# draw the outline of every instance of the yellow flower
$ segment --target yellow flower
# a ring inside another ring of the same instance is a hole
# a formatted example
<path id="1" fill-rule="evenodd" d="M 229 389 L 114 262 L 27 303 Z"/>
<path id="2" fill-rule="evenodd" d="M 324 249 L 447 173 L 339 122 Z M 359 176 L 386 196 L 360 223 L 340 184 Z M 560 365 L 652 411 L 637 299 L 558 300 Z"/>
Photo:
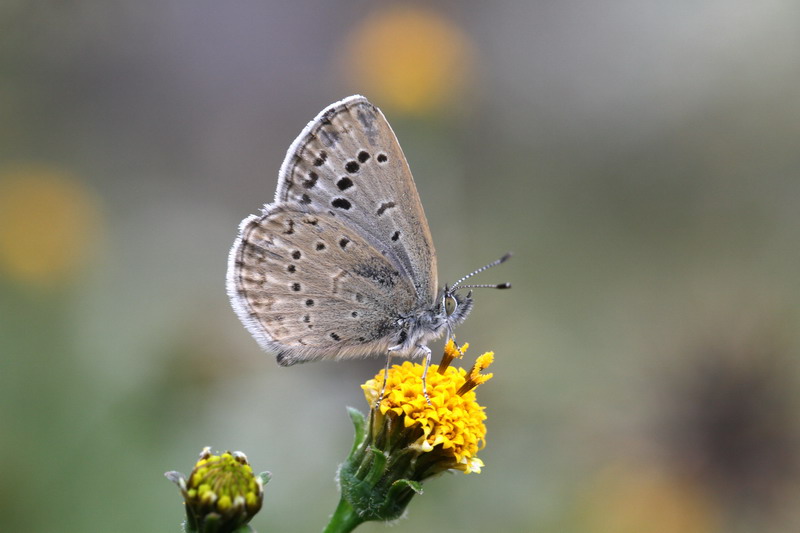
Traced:
<path id="1" fill-rule="evenodd" d="M 469 347 L 469 343 L 466 343 L 459 347 L 455 343 L 454 338 L 449 338 L 445 346 L 441 362 L 438 366 L 437 372 L 441 374 L 448 368 L 453 359 L 462 357 Z"/>
<path id="2" fill-rule="evenodd" d="M 430 404 L 426 402 L 422 390 L 422 379 L 423 365 L 407 361 L 400 365 L 395 365 L 389 370 L 384 397 L 379 406 L 373 431 L 382 432 L 385 426 L 401 422 L 406 434 L 403 438 L 410 448 L 427 453 L 435 452 L 439 469 L 457 469 L 469 473 L 479 473 L 484 463 L 475 454 L 484 447 L 486 433 L 484 408 L 477 403 L 474 388 L 491 378 L 491 374 L 481 376 L 480 371 L 491 364 L 494 353 L 488 352 L 480 357 L 469 374 L 462 368 L 447 367 L 442 373 L 438 372 L 438 365 L 433 365 L 427 375 L 427 389 L 430 399 Z M 384 370 L 362 386 L 367 401 L 371 406 L 377 402 L 384 379 Z M 448 343 L 450 355 L 456 349 Z"/>
<path id="3" fill-rule="evenodd" d="M 490 366 L 494 359 L 494 352 L 486 352 L 477 359 L 470 372 L 464 384 L 458 390 L 457 394 L 462 394 L 484 383 L 493 377 L 493 374 L 480 374 L 481 370 L 484 370 Z"/>
<path id="4" fill-rule="evenodd" d="M 402 517 L 411 498 L 422 493 L 422 482 L 447 470 L 460 470 L 466 473 L 479 473 L 484 464 L 476 453 L 484 447 L 486 434 L 484 408 L 476 402 L 475 387 L 492 377 L 479 372 L 491 364 L 493 355 L 489 352 L 480 357 L 469 373 L 462 368 L 431 366 L 426 379 L 429 403 L 423 393 L 422 375 L 425 366 L 407 361 L 389 368 L 384 390 L 384 370 L 361 386 L 370 407 L 369 422 L 357 409 L 348 409 L 356 431 L 355 443 L 349 455 L 338 471 L 341 499 L 334 516 L 337 523 L 345 521 L 352 527 L 366 521 L 390 521 Z M 466 343 L 460 353 L 454 343 L 447 343 L 444 360 L 451 361 L 467 348 Z M 383 398 L 377 403 L 383 389 Z"/>

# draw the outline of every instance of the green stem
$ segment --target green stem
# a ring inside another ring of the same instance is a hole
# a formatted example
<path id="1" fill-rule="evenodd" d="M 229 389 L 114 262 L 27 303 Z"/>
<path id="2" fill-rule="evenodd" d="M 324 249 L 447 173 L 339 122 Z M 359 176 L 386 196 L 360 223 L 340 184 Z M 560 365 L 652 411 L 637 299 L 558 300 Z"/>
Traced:
<path id="1" fill-rule="evenodd" d="M 337 507 L 323 533 L 348 533 L 352 531 L 364 521 L 355 511 L 345 498 L 341 498 Z"/>

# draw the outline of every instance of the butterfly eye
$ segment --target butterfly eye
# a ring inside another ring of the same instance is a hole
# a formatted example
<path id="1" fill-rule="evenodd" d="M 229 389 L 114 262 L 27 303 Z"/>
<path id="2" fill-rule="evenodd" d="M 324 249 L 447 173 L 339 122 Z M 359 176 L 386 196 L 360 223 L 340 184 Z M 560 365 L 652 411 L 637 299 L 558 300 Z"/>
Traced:
<path id="1" fill-rule="evenodd" d="M 458 304 L 455 298 L 451 296 L 446 296 L 444 300 L 444 304 L 445 310 L 447 316 L 451 316 L 455 311 L 458 305 Z"/>

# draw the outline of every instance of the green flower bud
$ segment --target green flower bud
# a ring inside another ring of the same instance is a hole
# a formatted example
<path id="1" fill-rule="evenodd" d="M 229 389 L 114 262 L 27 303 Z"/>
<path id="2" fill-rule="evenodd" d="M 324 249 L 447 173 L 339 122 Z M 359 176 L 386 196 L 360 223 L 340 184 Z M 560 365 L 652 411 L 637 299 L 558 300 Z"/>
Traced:
<path id="1" fill-rule="evenodd" d="M 178 485 L 184 498 L 187 517 L 184 530 L 191 533 L 230 533 L 250 530 L 247 524 L 260 509 L 263 501 L 263 485 L 271 478 L 268 472 L 255 476 L 243 452 L 226 452 L 219 455 L 213 455 L 208 446 L 201 452 L 200 457 L 188 479 L 178 472 L 166 472 L 166 477 Z"/>

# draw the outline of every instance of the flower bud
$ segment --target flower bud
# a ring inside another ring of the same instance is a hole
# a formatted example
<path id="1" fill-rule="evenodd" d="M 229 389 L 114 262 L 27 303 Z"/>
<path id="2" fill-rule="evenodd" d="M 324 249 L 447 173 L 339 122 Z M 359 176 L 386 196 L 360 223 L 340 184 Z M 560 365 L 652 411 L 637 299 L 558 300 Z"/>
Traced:
<path id="1" fill-rule="evenodd" d="M 208 446 L 201 452 L 200 457 L 188 479 L 178 472 L 166 472 L 166 477 L 178 485 L 184 498 L 187 513 L 186 532 L 209 532 L 222 533 L 233 532 L 246 525 L 261 508 L 263 500 L 263 485 L 270 479 L 270 474 L 266 472 L 255 476 L 243 452 L 227 452 L 217 455 L 212 454 Z"/>

